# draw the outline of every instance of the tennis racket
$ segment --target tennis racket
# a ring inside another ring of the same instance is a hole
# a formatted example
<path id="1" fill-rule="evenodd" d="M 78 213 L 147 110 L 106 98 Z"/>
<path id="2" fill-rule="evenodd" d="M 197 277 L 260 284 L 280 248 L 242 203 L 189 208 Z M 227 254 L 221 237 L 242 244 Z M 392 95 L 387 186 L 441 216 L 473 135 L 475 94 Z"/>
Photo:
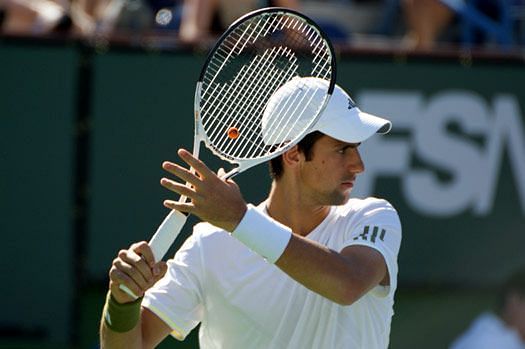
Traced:
<path id="1" fill-rule="evenodd" d="M 328 38 L 312 20 L 298 12 L 283 8 L 265 8 L 247 14 L 232 24 L 220 38 L 209 54 L 197 82 L 194 101 L 195 119 L 195 129 L 193 156 L 198 157 L 201 142 L 218 157 L 235 165 L 223 178 L 229 178 L 254 166 L 272 159 L 298 143 L 316 121 L 326 105 L 334 89 L 336 73 L 336 66 L 334 50 Z M 156 261 L 161 260 L 180 232 L 187 218 L 183 213 L 173 210 L 165 219 L 149 242 Z M 135 297 L 127 287 L 120 285 L 130 296 Z M 181 196 L 179 202 L 186 202 L 186 197 Z"/>

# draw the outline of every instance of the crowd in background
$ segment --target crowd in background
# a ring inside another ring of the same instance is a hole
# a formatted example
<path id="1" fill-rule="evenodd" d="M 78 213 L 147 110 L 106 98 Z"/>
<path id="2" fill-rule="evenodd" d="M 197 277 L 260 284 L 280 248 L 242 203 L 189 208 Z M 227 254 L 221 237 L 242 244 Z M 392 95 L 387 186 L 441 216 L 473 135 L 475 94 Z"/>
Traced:
<path id="1" fill-rule="evenodd" d="M 352 44 L 358 42 L 392 42 L 405 48 L 429 50 L 444 44 L 459 44 L 466 41 L 473 45 L 491 45 L 504 48 L 524 46 L 525 0 L 275 0 L 271 1 L 257 0 L 236 1 L 232 0 L 0 0 L 0 30 L 7 35 L 30 35 L 69 34 L 83 37 L 121 35 L 133 35 L 145 33 L 173 36 L 185 43 L 194 43 L 215 37 L 237 18 L 243 14 L 255 9 L 268 6 L 280 6 L 300 10 L 318 21 L 334 40 Z"/>

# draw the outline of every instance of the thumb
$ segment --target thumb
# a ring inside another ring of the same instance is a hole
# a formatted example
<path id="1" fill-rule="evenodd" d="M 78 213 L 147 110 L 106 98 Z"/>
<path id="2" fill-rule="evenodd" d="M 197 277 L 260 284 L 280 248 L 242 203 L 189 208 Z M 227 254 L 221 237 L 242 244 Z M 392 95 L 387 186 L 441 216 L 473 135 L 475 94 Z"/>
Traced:
<path id="1" fill-rule="evenodd" d="M 224 175 L 225 177 L 226 172 L 225 172 L 224 168 L 221 167 L 217 172 L 217 176 L 222 179 L 223 179 Z"/>

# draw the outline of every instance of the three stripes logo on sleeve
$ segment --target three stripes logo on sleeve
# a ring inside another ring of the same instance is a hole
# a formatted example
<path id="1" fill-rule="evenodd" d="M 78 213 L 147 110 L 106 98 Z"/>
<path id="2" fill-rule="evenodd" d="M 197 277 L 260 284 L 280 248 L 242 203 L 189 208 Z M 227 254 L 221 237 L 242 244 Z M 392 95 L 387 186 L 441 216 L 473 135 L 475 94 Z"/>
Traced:
<path id="1" fill-rule="evenodd" d="M 381 229 L 377 226 L 372 226 L 372 233 L 370 234 L 369 235 L 371 226 L 366 225 L 368 226 L 365 226 L 363 232 L 355 237 L 354 238 L 353 240 L 357 240 L 360 239 L 365 241 L 369 241 L 373 243 L 375 243 L 377 238 L 379 238 L 383 242 L 386 234 L 386 230 L 384 229 L 379 230 Z"/>

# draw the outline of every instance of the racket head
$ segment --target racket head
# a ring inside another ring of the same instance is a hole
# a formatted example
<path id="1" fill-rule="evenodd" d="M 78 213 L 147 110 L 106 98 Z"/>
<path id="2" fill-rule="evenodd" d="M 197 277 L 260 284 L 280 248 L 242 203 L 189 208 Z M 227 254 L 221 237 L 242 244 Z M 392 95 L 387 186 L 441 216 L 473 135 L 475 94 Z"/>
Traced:
<path id="1" fill-rule="evenodd" d="M 202 140 L 213 153 L 222 159 L 238 165 L 237 173 L 281 154 L 297 143 L 307 133 L 320 116 L 334 89 L 336 78 L 336 63 L 334 49 L 329 39 L 314 21 L 299 12 L 283 8 L 273 7 L 254 11 L 238 19 L 225 31 L 209 54 L 199 77 L 195 94 L 195 131 L 196 139 Z M 323 84 L 317 84 L 313 93 L 311 86 L 302 86 L 301 78 L 311 78 L 322 80 Z M 277 133 L 270 142 L 267 134 L 269 129 Z M 279 103 L 270 103 L 280 93 Z M 268 109 L 272 110 L 272 118 L 268 118 Z M 294 88 L 288 93 L 281 93 L 289 88 Z"/>

